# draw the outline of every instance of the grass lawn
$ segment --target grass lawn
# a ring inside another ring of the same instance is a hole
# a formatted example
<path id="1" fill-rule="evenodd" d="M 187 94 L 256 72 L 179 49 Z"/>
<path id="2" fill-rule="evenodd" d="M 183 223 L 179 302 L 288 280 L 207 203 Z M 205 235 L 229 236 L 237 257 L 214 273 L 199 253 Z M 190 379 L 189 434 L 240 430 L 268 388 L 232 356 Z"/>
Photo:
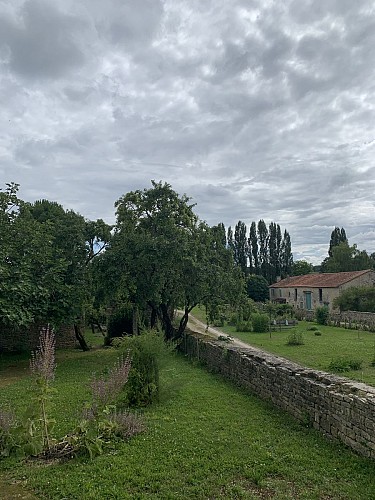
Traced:
<path id="1" fill-rule="evenodd" d="M 70 499 L 140 499 L 144 498 L 167 499 L 249 499 L 262 498 L 285 499 L 373 499 L 375 487 L 375 463 L 357 456 L 341 445 L 327 441 L 315 431 L 304 427 L 282 412 L 235 387 L 228 382 L 177 355 L 168 354 L 161 372 L 162 391 L 160 403 L 145 410 L 144 415 L 149 430 L 126 443 L 121 443 L 109 453 L 91 460 L 79 458 L 60 464 L 22 463 L 8 459 L 0 461 L 0 498 Z M 111 349 L 96 349 L 84 354 L 78 350 L 58 352 L 55 386 L 57 390 L 53 412 L 58 421 L 57 436 L 68 432 L 88 395 L 88 381 L 93 373 L 112 363 L 118 353 Z M 27 391 L 29 382 L 23 371 L 27 364 L 26 357 L 1 357 L 0 362 L 0 376 L 4 381 L 10 373 L 11 382 L 0 387 L 1 407 L 12 405 L 21 411 L 30 397 Z M 15 381 L 14 364 L 21 368 L 20 378 Z M 31 492 L 27 497 L 23 487 Z"/>
<path id="2" fill-rule="evenodd" d="M 340 375 L 375 386 L 375 367 L 370 365 L 375 357 L 375 333 L 320 325 L 315 323 L 300 321 L 297 327 L 281 331 L 276 331 L 269 333 L 239 332 L 232 326 L 217 328 L 226 333 L 252 345 L 310 367 L 325 371 L 330 371 L 329 366 L 331 361 L 339 357 L 346 357 L 363 362 L 360 370 L 353 370 L 339 374 Z M 295 330 L 302 331 L 304 345 L 292 346 L 287 345 L 288 336 Z M 200 308 L 195 308 L 192 314 L 202 321 L 206 321 L 204 309 Z M 316 336 L 313 331 L 307 329 L 314 325 L 321 331 L 322 336 Z"/>

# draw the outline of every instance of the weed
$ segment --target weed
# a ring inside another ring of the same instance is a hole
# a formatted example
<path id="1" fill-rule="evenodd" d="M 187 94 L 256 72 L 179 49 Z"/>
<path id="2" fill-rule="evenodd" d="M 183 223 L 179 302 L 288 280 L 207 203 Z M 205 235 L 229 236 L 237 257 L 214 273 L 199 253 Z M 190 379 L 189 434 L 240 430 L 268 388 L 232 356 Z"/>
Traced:
<path id="1" fill-rule="evenodd" d="M 335 372 L 347 372 L 352 370 L 356 371 L 361 369 L 362 365 L 362 361 L 355 359 L 354 359 L 347 357 L 338 357 L 334 359 L 333 359 L 329 365 L 329 369 Z"/>
<path id="2" fill-rule="evenodd" d="M 286 344 L 290 346 L 304 345 L 302 344 L 304 344 L 302 332 L 298 331 L 293 331 L 293 332 L 289 334 Z"/>

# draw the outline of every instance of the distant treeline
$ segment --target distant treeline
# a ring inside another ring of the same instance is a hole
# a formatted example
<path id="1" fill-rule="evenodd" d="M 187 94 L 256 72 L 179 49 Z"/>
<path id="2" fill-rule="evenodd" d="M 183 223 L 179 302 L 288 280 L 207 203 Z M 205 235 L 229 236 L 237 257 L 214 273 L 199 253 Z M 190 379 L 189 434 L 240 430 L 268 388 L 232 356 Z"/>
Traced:
<path id="1" fill-rule="evenodd" d="M 280 225 L 272 222 L 267 226 L 262 218 L 258 223 L 252 221 L 248 233 L 246 224 L 239 220 L 233 231 L 230 225 L 227 230 L 222 222 L 218 227 L 227 247 L 232 250 L 235 263 L 240 267 L 244 275 L 248 275 L 252 274 L 263 276 L 269 284 L 274 283 L 278 277 L 283 278 L 292 274 L 293 264 L 293 259 L 290 236 L 287 230 L 281 231 Z"/>

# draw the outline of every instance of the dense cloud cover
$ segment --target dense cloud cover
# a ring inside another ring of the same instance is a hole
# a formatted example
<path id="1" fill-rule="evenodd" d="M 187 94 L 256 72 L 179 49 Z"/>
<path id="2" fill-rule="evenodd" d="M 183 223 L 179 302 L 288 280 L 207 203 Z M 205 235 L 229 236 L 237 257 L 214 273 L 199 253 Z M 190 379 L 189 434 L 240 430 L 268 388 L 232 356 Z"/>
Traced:
<path id="1" fill-rule="evenodd" d="M 20 197 L 31 200 L 48 197 L 91 218 L 101 217 L 111 223 L 114 219 L 113 202 L 127 191 L 150 186 L 150 179 L 168 181 L 176 191 L 190 195 L 197 204 L 196 213 L 210 224 L 233 225 L 240 219 L 249 225 L 252 220 L 274 220 L 291 233 L 295 259 L 304 257 L 315 264 L 325 258 L 333 226 L 344 226 L 350 241 L 371 252 L 375 250 L 374 199 L 375 171 L 375 9 L 373 0 L 284 1 L 218 0 L 53 0 L 2 0 L 0 12 L 0 88 L 1 98 L 0 171 L 1 185 L 12 180 L 21 184 Z"/>

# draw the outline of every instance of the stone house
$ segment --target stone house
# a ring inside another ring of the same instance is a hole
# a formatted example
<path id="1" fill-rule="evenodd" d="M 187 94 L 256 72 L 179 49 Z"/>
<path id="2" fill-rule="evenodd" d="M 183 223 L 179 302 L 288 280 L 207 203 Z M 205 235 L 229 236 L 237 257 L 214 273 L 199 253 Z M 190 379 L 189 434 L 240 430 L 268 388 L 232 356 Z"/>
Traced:
<path id="1" fill-rule="evenodd" d="M 296 309 L 313 310 L 317 307 L 326 305 L 332 312 L 333 308 L 333 300 L 340 295 L 343 290 L 352 287 L 375 285 L 375 271 L 368 268 L 368 270 L 333 273 L 313 273 L 305 275 L 286 278 L 275 283 L 269 287 L 271 302 L 287 303 L 293 305 Z"/>

